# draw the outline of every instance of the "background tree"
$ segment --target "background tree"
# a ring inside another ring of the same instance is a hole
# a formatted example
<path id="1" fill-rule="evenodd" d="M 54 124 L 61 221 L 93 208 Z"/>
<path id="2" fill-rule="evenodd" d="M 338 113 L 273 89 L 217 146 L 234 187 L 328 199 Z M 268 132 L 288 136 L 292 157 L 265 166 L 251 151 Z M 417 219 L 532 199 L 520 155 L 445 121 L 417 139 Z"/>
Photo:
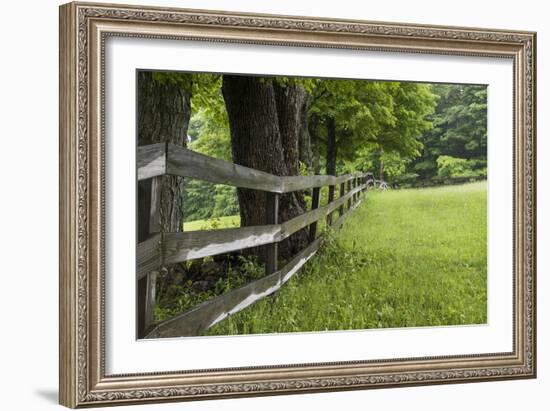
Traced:
<path id="1" fill-rule="evenodd" d="M 433 129 L 423 134 L 420 140 L 423 144 L 422 154 L 409 166 L 409 172 L 417 175 L 419 181 L 429 181 L 437 177 L 438 173 L 437 160 L 439 156 L 449 156 L 453 158 L 470 160 L 470 169 L 481 175 L 486 174 L 487 146 L 487 87 L 478 85 L 465 85 L 437 84 L 432 86 L 432 92 L 438 96 L 438 102 L 435 113 L 427 119 L 433 122 Z"/>
<path id="2" fill-rule="evenodd" d="M 432 125 L 425 117 L 433 112 L 436 101 L 428 85 L 393 82 L 371 82 L 359 80 L 321 80 L 314 90 L 311 105 L 311 119 L 323 124 L 324 128 L 314 124 L 310 128 L 317 139 L 326 147 L 325 161 L 327 174 L 334 174 L 344 170 L 353 171 L 354 161 L 363 157 L 378 156 L 377 164 L 384 164 L 380 161 L 384 152 L 397 153 L 404 158 L 411 158 L 419 155 L 423 144 L 417 140 Z M 372 167 L 364 170 L 373 171 Z M 337 169 L 340 161 L 340 170 Z"/>

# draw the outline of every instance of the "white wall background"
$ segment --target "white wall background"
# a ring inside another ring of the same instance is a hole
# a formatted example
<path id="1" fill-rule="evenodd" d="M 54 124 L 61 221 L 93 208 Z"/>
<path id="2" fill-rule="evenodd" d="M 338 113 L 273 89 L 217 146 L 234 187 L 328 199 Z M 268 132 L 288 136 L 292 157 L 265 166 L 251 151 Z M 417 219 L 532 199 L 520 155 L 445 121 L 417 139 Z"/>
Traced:
<path id="1" fill-rule="evenodd" d="M 58 115 L 58 0 L 30 0 L 2 4 L 0 84 L 0 178 L 2 189 L 0 208 L 0 237 L 2 244 L 0 303 L 0 405 L 4 410 L 45 410 L 62 409 L 57 405 L 58 297 L 58 217 L 58 153 L 57 121 Z M 393 0 L 373 2 L 360 2 L 351 0 L 327 1 L 225 0 L 145 1 L 129 0 L 136 4 L 257 12 L 296 15 L 363 19 L 369 20 L 533 30 L 538 32 L 538 158 L 538 233 L 538 261 L 539 319 L 538 346 L 539 378 L 534 380 L 484 383 L 345 392 L 137 406 L 124 408 L 140 410 L 195 410 L 316 409 L 393 409 L 454 410 L 486 408 L 504 410 L 523 408 L 531 410 L 547 410 L 550 385 L 550 349 L 549 342 L 550 294 L 548 246 L 548 240 L 550 191 L 544 181 L 550 178 L 550 164 L 543 162 L 550 149 L 546 136 L 550 131 L 547 113 L 550 109 L 548 79 L 544 74 L 550 70 L 550 34 L 544 2 L 533 0 L 513 1 L 495 1 L 463 0 L 459 2 Z"/>

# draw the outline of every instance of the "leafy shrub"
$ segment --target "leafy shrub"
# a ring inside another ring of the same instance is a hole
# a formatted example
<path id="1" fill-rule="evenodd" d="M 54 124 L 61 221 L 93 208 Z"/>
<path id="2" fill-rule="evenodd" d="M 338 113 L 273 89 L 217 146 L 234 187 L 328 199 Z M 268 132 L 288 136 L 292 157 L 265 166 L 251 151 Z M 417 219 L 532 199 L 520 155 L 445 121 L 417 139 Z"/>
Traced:
<path id="1" fill-rule="evenodd" d="M 418 179 L 419 175 L 415 173 L 404 173 L 397 178 L 397 183 L 401 185 L 411 185 L 415 183 Z"/>
<path id="2" fill-rule="evenodd" d="M 389 182 L 393 182 L 399 180 L 400 177 L 405 173 L 406 167 L 410 160 L 401 156 L 395 152 L 384 152 L 381 156 L 380 160 L 383 161 L 384 178 L 383 179 Z"/>
<path id="3" fill-rule="evenodd" d="M 239 207 L 238 200 L 235 187 L 219 184 L 215 185 L 214 206 L 212 213 L 212 217 L 217 217 L 234 215 L 239 213 Z"/>
<path id="4" fill-rule="evenodd" d="M 437 165 L 435 160 L 430 159 L 426 159 L 415 164 L 411 168 L 411 172 L 418 174 L 418 180 L 426 180 L 431 178 L 436 175 L 437 171 Z"/>
<path id="5" fill-rule="evenodd" d="M 184 219 L 186 221 L 190 221 L 206 219 L 212 217 L 214 206 L 212 199 L 216 195 L 216 190 L 214 185 L 201 180 L 191 179 L 185 179 L 185 186 L 183 207 Z"/>
<path id="6" fill-rule="evenodd" d="M 188 309 L 231 290 L 235 289 L 260 278 L 265 274 L 265 269 L 255 256 L 246 256 L 240 255 L 226 264 L 213 263 L 211 257 L 200 260 L 188 261 L 179 265 L 177 271 L 167 276 L 158 277 L 157 290 L 157 296 L 154 315 L 157 322 L 165 320 Z M 216 272 L 209 274 L 215 277 L 209 279 L 204 267 L 209 264 L 213 264 Z M 193 265 L 199 271 L 193 275 L 192 270 Z"/>
<path id="7" fill-rule="evenodd" d="M 462 178 L 486 176 L 487 172 L 486 167 L 482 168 L 478 167 L 484 164 L 477 160 L 470 160 L 443 155 L 437 158 L 438 176 L 440 178 Z"/>
<path id="8" fill-rule="evenodd" d="M 204 181 L 193 179 L 186 179 L 185 183 L 184 202 L 183 209 L 185 221 L 205 220 L 216 217 L 231 216 L 239 213 L 239 206 L 235 187 L 218 184 L 212 184 Z"/>

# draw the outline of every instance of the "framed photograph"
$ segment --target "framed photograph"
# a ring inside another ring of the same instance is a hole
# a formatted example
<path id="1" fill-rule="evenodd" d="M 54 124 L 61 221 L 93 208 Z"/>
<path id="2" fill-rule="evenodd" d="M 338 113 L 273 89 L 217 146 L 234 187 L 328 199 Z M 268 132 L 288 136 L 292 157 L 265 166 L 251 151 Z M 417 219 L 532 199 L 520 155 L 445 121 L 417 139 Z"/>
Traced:
<path id="1" fill-rule="evenodd" d="M 70 408 L 136 403 L 527 378 L 536 377 L 535 91 L 536 34 L 527 32 L 84 3 L 70 3 L 60 7 L 60 403 Z"/>

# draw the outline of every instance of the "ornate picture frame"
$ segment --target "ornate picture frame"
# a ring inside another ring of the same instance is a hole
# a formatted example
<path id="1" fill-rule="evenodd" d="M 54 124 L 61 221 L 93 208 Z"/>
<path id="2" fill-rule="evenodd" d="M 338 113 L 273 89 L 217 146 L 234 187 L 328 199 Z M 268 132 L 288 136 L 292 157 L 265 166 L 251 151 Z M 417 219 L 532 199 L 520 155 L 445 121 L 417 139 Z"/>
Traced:
<path id="1" fill-rule="evenodd" d="M 282 394 L 527 378 L 536 377 L 536 33 L 530 32 L 323 19 L 313 18 L 84 3 L 73 2 L 60 7 L 60 350 L 60 403 L 70 408 L 150 402 L 208 399 L 273 394 Z M 493 57 L 508 59 L 513 62 L 513 172 L 513 181 L 510 185 L 513 199 L 513 349 L 508 352 L 332 362 L 300 363 L 278 365 L 252 366 L 127 374 L 107 374 L 105 366 L 106 347 L 105 282 L 105 204 L 105 42 L 114 37 L 153 39 L 192 40 L 221 43 L 252 44 L 262 46 L 292 46 L 439 55 Z"/>

